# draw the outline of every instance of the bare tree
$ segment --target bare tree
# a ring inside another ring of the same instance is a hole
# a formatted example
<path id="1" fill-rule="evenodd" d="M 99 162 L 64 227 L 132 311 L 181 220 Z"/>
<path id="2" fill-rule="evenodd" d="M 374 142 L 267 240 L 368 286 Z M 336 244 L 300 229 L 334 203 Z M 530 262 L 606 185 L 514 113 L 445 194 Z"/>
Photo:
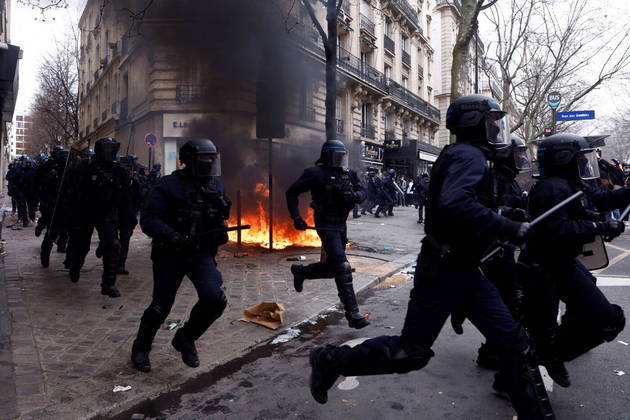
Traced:
<path id="1" fill-rule="evenodd" d="M 302 0 L 303 3 L 314 25 L 321 37 L 325 52 L 326 66 L 326 88 L 325 107 L 326 111 L 325 118 L 325 123 L 326 137 L 328 140 L 337 138 L 335 127 L 337 87 L 337 17 L 342 6 L 343 0 L 326 0 L 326 16 L 327 30 L 325 31 L 318 20 L 310 0 Z"/>
<path id="2" fill-rule="evenodd" d="M 36 122 L 37 134 L 46 136 L 46 143 L 51 146 L 58 145 L 68 146 L 78 140 L 78 88 L 79 42 L 77 29 L 73 28 L 71 33 L 66 36 L 63 41 L 58 42 L 55 51 L 43 59 L 39 72 L 39 90 L 35 96 L 31 114 Z"/>
<path id="3" fill-rule="evenodd" d="M 515 101 L 520 113 L 512 129 L 524 138 L 531 141 L 541 136 L 545 128 L 554 125 L 546 97 L 548 92 L 555 90 L 561 91 L 563 98 L 561 109 L 571 110 L 583 103 L 589 94 L 606 82 L 627 74 L 630 58 L 629 28 L 621 33 L 614 33 L 605 25 L 601 24 L 601 9 L 591 6 L 587 0 L 564 3 L 557 3 L 544 0 L 511 0 L 509 4 L 504 3 L 492 9 L 488 17 L 493 30 L 494 39 L 489 43 L 487 61 L 498 67 L 502 83 L 502 99 L 504 103 L 511 99 Z M 567 129 L 571 124 L 560 124 L 558 130 Z"/>

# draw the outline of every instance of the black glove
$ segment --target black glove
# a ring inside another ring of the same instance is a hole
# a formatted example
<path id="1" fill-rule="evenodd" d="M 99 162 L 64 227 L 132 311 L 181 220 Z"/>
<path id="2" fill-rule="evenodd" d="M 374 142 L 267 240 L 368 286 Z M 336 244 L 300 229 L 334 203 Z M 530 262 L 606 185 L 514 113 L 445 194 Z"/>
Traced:
<path id="1" fill-rule="evenodd" d="M 307 224 L 301 216 L 297 216 L 299 217 L 294 218 L 294 227 L 296 230 L 300 230 L 303 231 L 307 229 L 308 225 Z"/>
<path id="2" fill-rule="evenodd" d="M 527 212 L 523 209 L 519 208 L 507 207 L 501 207 L 501 215 L 513 221 L 520 222 L 526 222 L 529 220 L 529 216 Z"/>
<path id="3" fill-rule="evenodd" d="M 512 221 L 508 219 L 505 224 L 503 233 L 505 239 L 512 243 L 516 245 L 522 245 L 525 241 L 527 236 L 531 229 L 531 224 L 526 222 L 522 223 Z"/>
<path id="4" fill-rule="evenodd" d="M 193 249 L 195 246 L 194 239 L 189 235 L 176 232 L 169 238 L 169 242 L 173 248 L 179 251 L 183 251 Z"/>
<path id="5" fill-rule="evenodd" d="M 452 312 L 450 317 L 451 325 L 455 333 L 459 335 L 463 335 L 463 324 L 466 318 L 465 312 L 462 308 L 458 308 Z"/>
<path id="6" fill-rule="evenodd" d="M 624 222 L 616 220 L 609 220 L 597 223 L 597 229 L 599 234 L 603 235 L 605 241 L 610 241 L 623 233 L 625 229 L 625 225 Z"/>

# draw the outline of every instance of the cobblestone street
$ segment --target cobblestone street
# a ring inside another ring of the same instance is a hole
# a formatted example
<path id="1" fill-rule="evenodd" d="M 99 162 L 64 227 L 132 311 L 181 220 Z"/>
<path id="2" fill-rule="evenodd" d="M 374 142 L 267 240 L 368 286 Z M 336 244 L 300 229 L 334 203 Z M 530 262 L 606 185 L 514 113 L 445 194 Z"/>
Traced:
<path id="1" fill-rule="evenodd" d="M 152 285 L 149 239 L 138 230 L 133 237 L 128 265 L 131 275 L 118 277 L 118 285 L 123 297 L 113 299 L 100 295 L 101 262 L 94 255 L 96 235 L 79 283 L 71 283 L 62 263 L 64 255 L 53 252 L 50 267 L 44 270 L 39 263 L 39 239 L 34 236 L 32 227 L 19 230 L 9 229 L 13 218 L 7 217 L 3 237 L 6 241 L 5 272 L 9 317 L 2 329 L 10 332 L 10 344 L 0 356 L 0 375 L 3 379 L 0 412 L 27 418 L 82 418 L 97 415 L 110 415 L 134 404 L 173 388 L 239 355 L 290 327 L 316 315 L 338 303 L 333 280 L 307 281 L 303 294 L 294 293 L 287 257 L 305 255 L 307 264 L 319 258 L 319 249 L 288 249 L 270 254 L 261 248 L 249 247 L 242 249 L 250 255 L 240 258 L 234 256 L 235 246 L 231 244 L 222 248 L 217 260 L 224 277 L 224 285 L 229 304 L 222 318 L 216 322 L 198 343 L 201 365 L 198 369 L 188 369 L 169 343 L 175 331 L 161 330 L 156 338 L 152 353 L 153 371 L 149 374 L 142 374 L 132 369 L 129 360 L 130 349 L 142 312 L 149 303 Z M 377 219 L 369 215 L 349 222 L 350 260 L 355 270 L 355 289 L 361 290 L 413 262 L 419 248 L 423 227 L 417 224 L 414 208 L 397 209 L 395 217 Z M 244 309 L 263 301 L 275 301 L 283 304 L 287 310 L 283 326 L 275 331 L 240 321 Z M 184 320 L 197 299 L 191 283 L 184 280 L 169 320 Z M 113 393 L 115 385 L 131 386 L 130 391 Z M 361 333 L 369 334 L 369 327 Z M 5 366 L 14 366 L 13 372 Z"/>

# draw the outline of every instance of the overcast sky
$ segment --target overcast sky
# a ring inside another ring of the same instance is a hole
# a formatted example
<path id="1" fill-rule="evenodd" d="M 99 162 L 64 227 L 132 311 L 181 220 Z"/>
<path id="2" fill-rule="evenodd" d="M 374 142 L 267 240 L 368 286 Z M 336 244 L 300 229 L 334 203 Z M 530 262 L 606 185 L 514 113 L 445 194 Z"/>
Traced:
<path id="1" fill-rule="evenodd" d="M 70 7 L 66 9 L 47 12 L 45 22 L 42 21 L 39 13 L 16 2 L 12 0 L 11 31 L 11 43 L 20 46 L 24 52 L 23 58 L 20 63 L 20 87 L 16 113 L 27 111 L 37 88 L 37 72 L 42 57 L 54 50 L 56 39 L 61 39 L 70 24 L 76 24 L 86 0 L 69 0 Z M 628 86 L 620 83 L 613 83 L 601 89 L 590 97 L 589 108 L 596 110 L 598 118 L 614 113 L 619 110 L 628 108 Z M 618 16 L 620 27 L 627 24 L 627 20 L 630 15 L 630 0 L 607 0 L 604 7 L 601 2 L 592 3 L 598 7 L 603 7 L 603 15 Z M 484 23 L 482 18 L 481 22 L 481 33 L 484 33 Z M 568 2 L 572 0 L 557 0 Z"/>

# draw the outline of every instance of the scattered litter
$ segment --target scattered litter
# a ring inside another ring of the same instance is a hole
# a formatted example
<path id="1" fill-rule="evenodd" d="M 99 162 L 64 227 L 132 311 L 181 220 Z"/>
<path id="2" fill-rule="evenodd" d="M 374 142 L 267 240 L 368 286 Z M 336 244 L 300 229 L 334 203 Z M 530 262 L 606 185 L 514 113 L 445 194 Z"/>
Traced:
<path id="1" fill-rule="evenodd" d="M 346 377 L 342 382 L 337 385 L 337 388 L 341 390 L 351 390 L 356 388 L 359 386 L 359 382 L 355 376 L 349 376 L 351 377 Z"/>
<path id="2" fill-rule="evenodd" d="M 454 408 L 455 406 L 455 402 L 453 401 L 452 400 L 451 404 Z"/>
<path id="3" fill-rule="evenodd" d="M 385 247 L 384 246 L 383 251 L 392 251 L 395 249 L 391 247 Z"/>
<path id="4" fill-rule="evenodd" d="M 442 391 L 438 391 L 438 394 L 441 395 L 444 393 Z"/>
<path id="5" fill-rule="evenodd" d="M 396 286 L 394 285 L 390 285 L 389 288 L 396 288 Z"/>
<path id="6" fill-rule="evenodd" d="M 237 258 L 243 258 L 249 256 L 249 253 L 243 252 L 237 253 L 239 252 L 235 253 L 234 252 L 234 257 Z"/>
<path id="7" fill-rule="evenodd" d="M 370 313 L 366 313 L 362 316 L 366 319 L 369 319 L 371 315 Z"/>
<path id="8" fill-rule="evenodd" d="M 613 371 L 617 376 L 621 376 L 625 375 L 625 372 L 620 370 L 615 370 Z"/>
<path id="9" fill-rule="evenodd" d="M 274 338 L 271 344 L 274 344 L 285 343 L 300 336 L 301 332 L 300 330 L 292 328 L 289 328 L 285 333 Z"/>
<path id="10" fill-rule="evenodd" d="M 578 407 L 582 408 L 586 406 L 584 404 L 580 404 L 579 403 Z"/>
<path id="11" fill-rule="evenodd" d="M 255 323 L 274 330 L 278 328 L 283 322 L 283 316 L 285 309 L 283 305 L 275 302 L 263 302 L 244 310 L 242 321 Z"/>
<path id="12" fill-rule="evenodd" d="M 287 261 L 305 261 L 306 259 L 306 257 L 302 255 L 300 256 L 294 257 L 290 257 L 285 260 Z"/>
<path id="13" fill-rule="evenodd" d="M 143 420 L 145 419 L 145 415 L 140 413 L 135 413 L 131 416 L 131 420 Z"/>
<path id="14" fill-rule="evenodd" d="M 381 226 L 385 226 L 385 224 L 384 223 L 380 223 Z"/>
<path id="15" fill-rule="evenodd" d="M 623 345 L 627 346 L 630 345 L 626 342 L 620 340 L 617 342 Z"/>
<path id="16" fill-rule="evenodd" d="M 342 398 L 341 403 L 349 406 L 354 408 L 355 407 L 357 406 L 357 403 L 353 401 L 344 399 L 343 400 Z"/>
<path id="17" fill-rule="evenodd" d="M 115 393 L 120 392 L 125 392 L 130 390 L 133 388 L 130 386 L 123 386 L 117 385 L 113 388 L 113 392 Z"/>
<path id="18" fill-rule="evenodd" d="M 391 326 L 387 326 L 384 328 L 389 329 L 393 329 L 396 327 Z"/>
<path id="19" fill-rule="evenodd" d="M 181 320 L 166 320 L 166 321 L 163 325 L 163 329 L 168 330 L 173 330 L 183 325 L 183 324 Z"/>

